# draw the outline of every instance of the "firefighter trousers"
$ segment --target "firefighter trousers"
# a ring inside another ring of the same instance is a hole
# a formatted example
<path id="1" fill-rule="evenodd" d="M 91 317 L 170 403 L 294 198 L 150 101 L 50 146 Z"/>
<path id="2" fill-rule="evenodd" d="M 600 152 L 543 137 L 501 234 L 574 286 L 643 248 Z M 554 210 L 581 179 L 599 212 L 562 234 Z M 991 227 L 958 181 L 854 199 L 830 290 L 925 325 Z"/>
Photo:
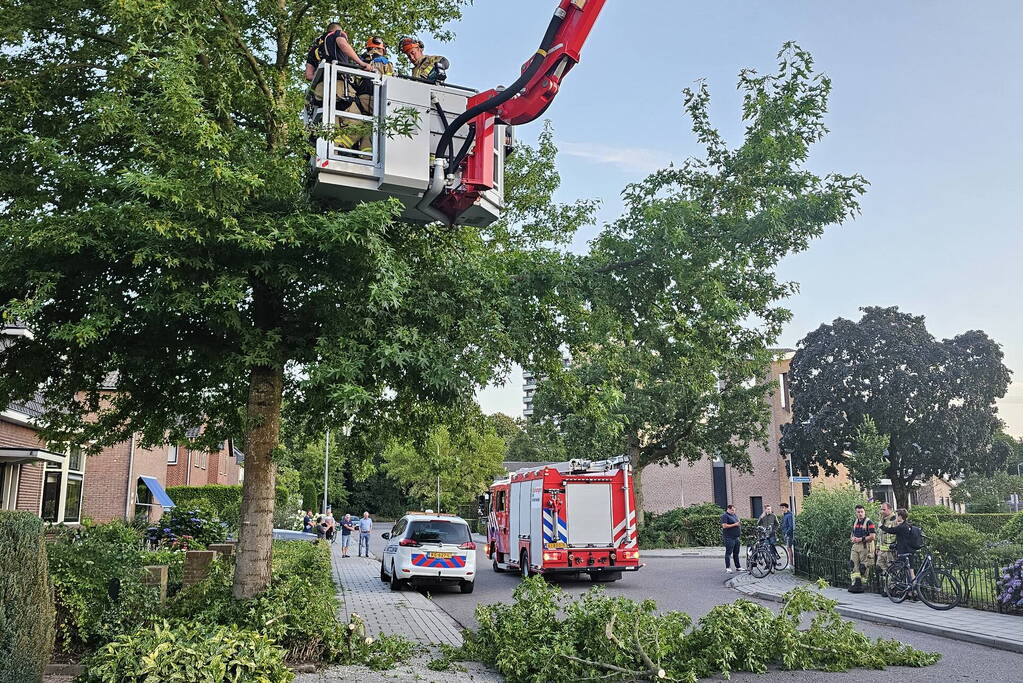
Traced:
<path id="1" fill-rule="evenodd" d="M 869 569 L 874 563 L 874 555 L 872 549 L 871 544 L 854 543 L 851 548 L 849 563 L 850 565 L 850 578 L 853 583 L 859 580 L 866 581 Z"/>

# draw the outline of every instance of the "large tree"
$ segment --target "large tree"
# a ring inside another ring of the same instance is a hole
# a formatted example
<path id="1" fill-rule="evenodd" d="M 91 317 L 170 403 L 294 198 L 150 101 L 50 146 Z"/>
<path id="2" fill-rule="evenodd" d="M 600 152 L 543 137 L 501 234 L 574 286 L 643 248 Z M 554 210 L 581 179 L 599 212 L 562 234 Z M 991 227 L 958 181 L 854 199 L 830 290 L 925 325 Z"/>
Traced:
<path id="1" fill-rule="evenodd" d="M 312 202 L 304 183 L 309 145 L 298 115 L 303 103 L 302 65 L 306 45 L 330 20 L 339 19 L 353 36 L 380 35 L 393 44 L 400 34 L 443 34 L 441 27 L 458 16 L 464 0 L 426 0 L 393 8 L 370 0 L 282 2 L 223 0 L 109 2 L 105 0 L 14 1 L 0 10 L 0 202 L 6 221 L 0 240 L 0 306 L 5 320 L 24 321 L 35 335 L 0 350 L 0 406 L 41 391 L 48 407 L 43 433 L 49 441 L 83 443 L 94 449 L 135 436 L 144 444 L 185 440 L 184 428 L 202 422 L 207 446 L 229 435 L 245 434 L 247 455 L 234 594 L 246 598 L 262 590 L 269 579 L 275 464 L 284 401 L 303 417 L 309 436 L 348 423 L 356 438 L 361 425 L 402 418 L 423 400 L 442 403 L 467 396 L 500 369 L 559 338 L 553 281 L 571 265 L 557 248 L 590 213 L 590 204 L 555 206 L 550 199 L 557 183 L 549 134 L 537 150 L 525 149 L 508 167 L 509 219 L 484 231 L 406 225 L 395 220 L 396 203 L 364 204 L 346 213 Z"/>
<path id="2" fill-rule="evenodd" d="M 578 285 L 579 306 L 570 318 L 572 363 L 566 371 L 558 361 L 534 369 L 547 377 L 539 387 L 534 405 L 540 418 L 556 418 L 573 455 L 599 458 L 628 451 L 638 476 L 645 465 L 695 460 L 712 453 L 739 467 L 749 467 L 748 446 L 766 439 L 769 350 L 791 314 L 779 304 L 797 285 L 777 279 L 775 268 L 783 256 L 803 250 L 830 225 L 842 222 L 854 212 L 866 182 L 857 175 L 818 175 L 805 167 L 812 146 L 826 133 L 824 120 L 831 84 L 825 76 L 815 73 L 810 55 L 791 43 L 780 52 L 777 72 L 761 75 L 749 69 L 739 75 L 745 133 L 743 143 L 731 148 L 710 122 L 710 95 L 706 85 L 685 92 L 685 108 L 705 155 L 662 170 L 625 190 L 625 215 L 608 225 L 594 241 L 588 260 L 592 274 Z"/>
<path id="3" fill-rule="evenodd" d="M 936 340 L 926 328 L 924 318 L 901 312 L 896 308 L 866 307 L 859 322 L 839 318 L 808 334 L 800 343 L 789 372 L 793 406 L 792 422 L 783 428 L 782 448 L 793 455 L 796 462 L 814 473 L 836 474 L 838 465 L 845 463 L 861 423 L 868 414 L 877 425 L 877 431 L 888 436 L 886 476 L 891 480 L 897 503 L 905 507 L 914 481 L 931 476 L 959 476 L 971 467 L 970 458 L 987 447 L 1000 424 L 995 401 L 1006 393 L 1011 373 L 1003 364 L 1001 347 L 980 330 L 967 331 L 950 339 Z"/>

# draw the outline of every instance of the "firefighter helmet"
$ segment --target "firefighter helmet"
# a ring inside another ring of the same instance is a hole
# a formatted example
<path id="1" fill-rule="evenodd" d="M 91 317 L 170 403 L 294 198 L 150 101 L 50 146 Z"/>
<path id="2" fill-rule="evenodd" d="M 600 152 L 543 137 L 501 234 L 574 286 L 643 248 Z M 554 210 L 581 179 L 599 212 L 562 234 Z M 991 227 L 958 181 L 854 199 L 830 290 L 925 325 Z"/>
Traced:
<path id="1" fill-rule="evenodd" d="M 403 53 L 407 54 L 410 49 L 416 47 L 423 50 L 425 46 L 423 42 L 417 39 L 409 37 L 405 37 L 400 40 L 399 44 L 399 48 Z"/>
<path id="2" fill-rule="evenodd" d="M 385 54 L 387 50 L 386 45 L 381 37 L 374 36 L 367 39 L 365 47 L 368 49 L 377 49 L 382 50 Z"/>

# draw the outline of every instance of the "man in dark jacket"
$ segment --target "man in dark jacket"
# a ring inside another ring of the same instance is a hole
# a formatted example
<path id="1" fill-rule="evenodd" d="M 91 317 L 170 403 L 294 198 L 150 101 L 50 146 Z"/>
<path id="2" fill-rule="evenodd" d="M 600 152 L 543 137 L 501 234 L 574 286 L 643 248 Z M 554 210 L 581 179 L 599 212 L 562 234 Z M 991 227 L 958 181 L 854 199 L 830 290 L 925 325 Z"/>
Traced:
<path id="1" fill-rule="evenodd" d="M 728 505 L 725 513 L 721 515 L 720 519 L 725 550 L 725 562 L 726 572 L 731 573 L 733 572 L 730 561 L 734 559 L 734 563 L 735 571 L 741 571 L 739 560 L 739 553 L 741 530 L 741 522 L 735 511 L 734 505 Z"/>
<path id="2" fill-rule="evenodd" d="M 781 503 L 780 506 L 783 513 L 781 523 L 781 532 L 788 557 L 789 565 L 792 566 L 794 561 L 793 554 L 794 522 L 794 516 L 790 510 L 788 503 Z"/>
<path id="3" fill-rule="evenodd" d="M 911 538 L 913 534 L 912 526 L 908 522 L 908 510 L 901 508 L 896 511 L 896 522 L 893 526 L 881 525 L 880 530 L 895 537 L 895 552 L 897 556 L 908 555 L 914 554 L 917 550 L 912 545 Z M 915 576 L 910 557 L 908 570 L 910 581 Z"/>

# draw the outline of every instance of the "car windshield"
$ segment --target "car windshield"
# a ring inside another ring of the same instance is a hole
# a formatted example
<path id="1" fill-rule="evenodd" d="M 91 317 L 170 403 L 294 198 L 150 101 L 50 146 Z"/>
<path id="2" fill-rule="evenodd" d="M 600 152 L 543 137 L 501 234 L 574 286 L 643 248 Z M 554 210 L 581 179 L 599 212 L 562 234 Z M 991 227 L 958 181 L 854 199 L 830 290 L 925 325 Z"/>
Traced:
<path id="1" fill-rule="evenodd" d="M 418 542 L 423 543 L 453 544 L 458 545 L 465 543 L 471 540 L 468 527 L 465 523 L 440 520 L 422 520 L 420 521 L 412 521 L 410 524 L 408 537 Z"/>

